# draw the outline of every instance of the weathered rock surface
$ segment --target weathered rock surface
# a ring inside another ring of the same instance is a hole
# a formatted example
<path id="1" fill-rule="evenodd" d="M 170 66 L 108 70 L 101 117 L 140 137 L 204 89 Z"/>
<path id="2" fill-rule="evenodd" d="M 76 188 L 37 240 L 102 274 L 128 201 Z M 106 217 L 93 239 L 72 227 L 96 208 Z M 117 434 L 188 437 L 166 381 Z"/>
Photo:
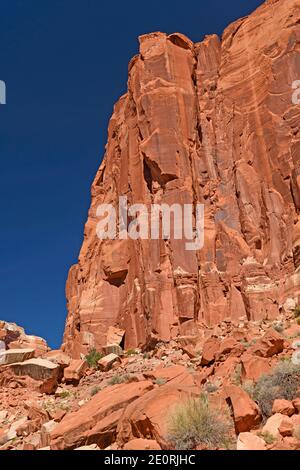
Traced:
<path id="1" fill-rule="evenodd" d="M 236 386 L 232 385 L 225 388 L 229 406 L 231 407 L 235 424 L 236 432 L 241 433 L 249 431 L 257 427 L 261 421 L 261 417 L 259 409 L 255 402 L 253 402 L 247 393 L 243 390 Z"/>
<path id="2" fill-rule="evenodd" d="M 71 268 L 67 284 L 68 314 L 64 339 L 65 350 L 76 357 L 94 347 L 98 348 L 107 345 L 107 333 L 111 325 L 125 331 L 124 349 L 144 345 L 155 338 L 167 341 L 179 335 L 196 335 L 200 325 L 214 325 L 226 318 L 271 319 L 298 302 L 300 290 L 299 258 L 300 248 L 300 159 L 300 108 L 292 102 L 292 82 L 300 78 L 300 17 L 299 0 L 268 0 L 252 14 L 231 24 L 220 39 L 215 35 L 208 36 L 201 42 L 194 44 L 182 34 L 151 33 L 140 37 L 140 52 L 129 64 L 128 92 L 116 104 L 109 126 L 106 153 L 92 187 L 92 201 L 78 264 Z M 96 234 L 98 205 L 104 203 L 117 204 L 120 195 L 127 195 L 129 204 L 142 203 L 146 204 L 201 203 L 205 204 L 205 233 L 204 248 L 196 252 L 185 250 L 185 240 L 176 240 L 173 235 L 167 240 L 99 240 Z"/>
<path id="3" fill-rule="evenodd" d="M 51 435 L 51 446 L 52 450 L 72 449 L 79 447 L 86 444 L 98 444 L 101 448 L 105 448 L 110 444 L 109 440 L 113 441 L 113 437 L 123 410 L 130 402 L 135 400 L 153 387 L 152 383 L 148 381 L 118 385 L 112 386 L 109 390 L 103 390 L 93 397 L 90 402 L 83 406 L 79 411 L 67 415 L 56 427 Z"/>
<path id="4" fill-rule="evenodd" d="M 2 365 L 6 365 L 18 362 L 22 362 L 26 360 L 30 359 L 34 357 L 34 349 L 9 349 L 11 350 L 1 351 L 0 354 L 0 366 Z"/>
<path id="5" fill-rule="evenodd" d="M 13 374 L 17 376 L 23 376 L 29 377 L 38 382 L 40 382 L 39 387 L 40 391 L 44 393 L 53 393 L 57 387 L 58 380 L 59 374 L 59 366 L 47 360 L 38 358 L 33 358 L 23 362 L 11 364 L 9 367 Z"/>
<path id="6" fill-rule="evenodd" d="M 252 450 L 256 451 L 261 450 L 266 450 L 266 445 L 264 440 L 258 436 L 254 435 L 249 432 L 245 432 L 239 434 L 237 442 L 237 449 L 238 451 L 245 450 Z"/>
<path id="7" fill-rule="evenodd" d="M 31 335 L 26 334 L 24 329 L 14 323 L 9 323 L 4 321 L 0 321 L 0 352 L 1 350 L 1 344 L 3 345 L 3 349 L 34 349 L 34 356 L 38 357 L 44 354 L 49 350 L 48 346 L 46 342 L 43 338 L 37 336 Z"/>
<path id="8" fill-rule="evenodd" d="M 88 363 L 84 360 L 72 360 L 68 366 L 64 370 L 64 378 L 67 384 L 68 383 L 74 383 L 74 384 L 78 383 L 83 376 L 85 372 L 88 367 Z"/>

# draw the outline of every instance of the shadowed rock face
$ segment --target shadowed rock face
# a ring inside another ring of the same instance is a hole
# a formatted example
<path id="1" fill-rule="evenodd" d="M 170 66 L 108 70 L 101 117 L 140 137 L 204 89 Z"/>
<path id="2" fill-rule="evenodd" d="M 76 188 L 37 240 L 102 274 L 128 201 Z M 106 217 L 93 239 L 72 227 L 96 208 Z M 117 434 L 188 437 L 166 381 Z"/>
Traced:
<path id="1" fill-rule="evenodd" d="M 297 303 L 300 290 L 300 220 L 300 106 L 292 103 L 292 83 L 300 78 L 300 0 L 269 0 L 248 17 L 237 21 L 226 29 L 221 40 L 215 35 L 208 36 L 202 42 L 194 44 L 182 34 L 153 33 L 140 37 L 140 54 L 133 58 L 129 66 L 128 92 L 116 104 L 109 126 L 106 153 L 92 186 L 92 200 L 78 264 L 71 268 L 67 284 L 68 313 L 63 347 L 76 358 L 90 349 L 106 344 L 108 326 L 115 325 L 125 330 L 125 348 L 145 345 L 153 336 L 166 341 L 178 335 L 194 335 L 205 325 L 211 326 L 226 318 L 237 319 L 244 316 L 250 319 L 275 318 L 280 310 Z M 129 204 L 200 203 L 205 204 L 205 247 L 198 251 L 186 251 L 184 240 L 98 240 L 96 233 L 97 222 L 96 211 L 99 204 L 111 203 L 117 206 L 120 195 L 127 195 Z"/>

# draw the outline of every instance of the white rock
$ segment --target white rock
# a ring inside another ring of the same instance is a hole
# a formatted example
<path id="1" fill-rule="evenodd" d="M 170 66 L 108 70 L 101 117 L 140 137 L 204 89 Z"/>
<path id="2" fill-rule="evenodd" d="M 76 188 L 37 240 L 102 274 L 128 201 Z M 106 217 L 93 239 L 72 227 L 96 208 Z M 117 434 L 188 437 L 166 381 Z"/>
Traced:
<path id="1" fill-rule="evenodd" d="M 25 349 L 12 349 L 4 351 L 0 351 L 0 365 L 6 365 L 16 363 L 21 363 L 25 361 L 34 357 L 34 349 L 30 349 L 29 348 Z"/>
<path id="2" fill-rule="evenodd" d="M 7 417 L 8 413 L 6 410 L 2 410 L 4 411 L 0 411 L 0 423 L 4 421 Z"/>

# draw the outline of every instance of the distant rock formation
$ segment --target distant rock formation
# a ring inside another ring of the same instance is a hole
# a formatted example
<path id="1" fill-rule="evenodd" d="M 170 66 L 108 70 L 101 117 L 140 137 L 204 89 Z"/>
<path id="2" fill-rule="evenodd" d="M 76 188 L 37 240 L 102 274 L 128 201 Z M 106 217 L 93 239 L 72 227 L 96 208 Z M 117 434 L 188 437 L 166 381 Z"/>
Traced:
<path id="1" fill-rule="evenodd" d="M 105 344 L 109 326 L 117 326 L 125 331 L 124 348 L 143 346 L 154 340 L 168 341 L 178 336 L 195 336 L 202 327 L 217 324 L 227 318 L 270 319 L 297 305 L 300 292 L 300 130 L 300 106 L 293 103 L 293 82 L 300 79 L 300 0 L 268 0 L 252 14 L 231 24 L 225 31 L 221 40 L 215 35 L 208 36 L 201 42 L 194 44 L 184 35 L 177 33 L 168 35 L 158 32 L 140 37 L 140 54 L 133 58 L 129 66 L 128 91 L 116 104 L 109 126 L 106 153 L 92 186 L 92 200 L 78 263 L 71 268 L 67 284 L 68 313 L 63 349 L 74 357 Z M 205 247 L 197 252 L 185 250 L 183 240 L 99 240 L 96 234 L 96 208 L 103 203 L 118 204 L 118 197 L 126 194 L 130 203 L 205 204 Z"/>

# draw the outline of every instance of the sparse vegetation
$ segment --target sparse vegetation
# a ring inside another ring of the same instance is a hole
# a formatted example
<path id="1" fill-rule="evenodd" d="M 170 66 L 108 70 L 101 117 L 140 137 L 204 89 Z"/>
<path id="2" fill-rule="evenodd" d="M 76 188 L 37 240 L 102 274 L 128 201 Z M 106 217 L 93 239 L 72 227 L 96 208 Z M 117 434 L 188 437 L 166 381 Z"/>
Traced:
<path id="1" fill-rule="evenodd" d="M 229 433 L 231 425 L 228 418 L 223 415 L 219 410 L 211 408 L 207 396 L 203 394 L 197 399 L 190 399 L 184 403 L 176 407 L 170 417 L 168 429 L 168 438 L 173 447 L 178 450 L 189 450 L 193 449 L 197 446 L 202 445 L 208 448 L 228 448 L 230 445 Z"/>
<path id="2" fill-rule="evenodd" d="M 300 441 L 300 426 L 299 426 L 295 428 L 293 435 L 293 437 Z"/>
<path id="3" fill-rule="evenodd" d="M 276 439 L 270 432 L 267 431 L 263 433 L 262 432 L 257 435 L 263 439 L 267 445 L 270 445 L 274 443 Z"/>
<path id="4" fill-rule="evenodd" d="M 110 385 L 114 385 L 128 382 L 130 379 L 130 375 L 126 374 L 124 375 L 115 375 L 108 380 L 108 384 Z"/>
<path id="5" fill-rule="evenodd" d="M 238 364 L 235 368 L 232 379 L 232 383 L 235 385 L 240 386 L 242 382 L 242 377 L 241 379 L 242 371 L 242 365 L 240 364 Z"/>
<path id="6" fill-rule="evenodd" d="M 293 311 L 294 315 L 295 318 L 300 319 L 300 307 L 298 306 L 296 307 L 295 307 Z"/>
<path id="7" fill-rule="evenodd" d="M 208 393 L 212 393 L 216 392 L 219 388 L 215 383 L 209 382 L 208 382 L 205 387 L 205 391 Z"/>
<path id="8" fill-rule="evenodd" d="M 103 354 L 99 352 L 95 349 L 92 349 L 86 357 L 86 360 L 90 368 L 98 368 L 98 362 L 102 357 L 103 359 Z"/>
<path id="9" fill-rule="evenodd" d="M 257 339 L 254 339 L 249 342 L 245 340 L 240 340 L 240 342 L 245 348 L 246 349 L 247 349 L 253 345 L 257 342 Z"/>
<path id="10" fill-rule="evenodd" d="M 92 398 L 94 396 L 102 389 L 98 386 L 96 386 L 92 388 L 90 393 Z"/>
<path id="11" fill-rule="evenodd" d="M 275 324 L 274 323 L 273 328 L 276 332 L 281 333 L 284 331 L 284 326 L 282 322 L 279 322 Z"/>
<path id="12" fill-rule="evenodd" d="M 254 397 L 254 393 L 255 383 L 251 380 L 247 380 L 242 384 L 242 388 L 249 396 L 253 398 Z"/>
<path id="13" fill-rule="evenodd" d="M 165 378 L 159 377 L 157 379 L 156 377 L 155 384 L 161 386 L 159 385 L 163 385 L 167 383 L 167 380 Z"/>
<path id="14" fill-rule="evenodd" d="M 129 349 L 126 351 L 126 355 L 129 356 L 136 355 L 139 353 L 134 349 Z"/>
<path id="15" fill-rule="evenodd" d="M 62 391 L 60 394 L 60 398 L 64 399 L 70 397 L 71 393 L 70 391 L 66 390 Z"/>
<path id="16" fill-rule="evenodd" d="M 252 394 L 253 398 L 258 404 L 265 418 L 271 416 L 272 412 L 272 406 L 275 399 L 284 399 L 291 400 L 296 398 L 300 383 L 300 366 L 294 364 L 290 361 L 283 361 L 277 365 L 271 374 L 263 375 L 258 381 L 254 387 Z"/>

